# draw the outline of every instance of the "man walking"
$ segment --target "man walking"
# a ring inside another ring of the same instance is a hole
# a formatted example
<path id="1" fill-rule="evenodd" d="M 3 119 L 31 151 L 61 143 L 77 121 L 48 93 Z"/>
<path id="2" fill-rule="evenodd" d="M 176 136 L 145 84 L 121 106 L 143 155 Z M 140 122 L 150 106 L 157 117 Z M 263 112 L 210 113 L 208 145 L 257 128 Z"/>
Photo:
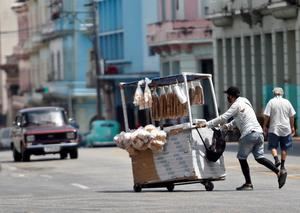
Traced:
<path id="1" fill-rule="evenodd" d="M 268 147 L 272 154 L 274 158 L 276 167 L 279 167 L 281 164 L 281 170 L 286 172 L 285 166 L 285 162 L 287 155 L 287 150 L 292 147 L 292 137 L 295 133 L 294 122 L 294 117 L 296 113 L 291 103 L 287 99 L 283 98 L 283 93 L 284 95 L 283 89 L 279 87 L 275 87 L 273 90 L 274 97 L 267 103 L 264 113 L 264 131 L 265 135 L 268 135 Z M 281 162 L 279 161 L 277 153 L 278 145 L 280 143 L 281 155 Z"/>
<path id="2" fill-rule="evenodd" d="M 207 122 L 202 127 L 206 126 L 210 128 L 214 127 L 220 124 L 225 124 L 224 126 L 229 129 L 236 127 L 240 130 L 241 136 L 239 142 L 237 157 L 239 161 L 245 180 L 245 183 L 241 186 L 236 188 L 236 190 L 253 190 L 253 187 L 250 174 L 250 169 L 247 160 L 247 158 L 251 152 L 252 153 L 256 161 L 271 170 L 277 175 L 278 179 L 279 188 L 281 188 L 285 183 L 287 175 L 286 173 L 282 172 L 269 160 L 264 157 L 264 140 L 263 131 L 257 119 L 254 111 L 250 102 L 246 98 L 240 97 L 240 90 L 236 87 L 229 87 L 225 92 L 227 95 L 227 99 L 230 105 L 230 107 L 225 113 L 214 119 Z M 229 123 L 227 123 L 230 118 L 234 119 Z"/>

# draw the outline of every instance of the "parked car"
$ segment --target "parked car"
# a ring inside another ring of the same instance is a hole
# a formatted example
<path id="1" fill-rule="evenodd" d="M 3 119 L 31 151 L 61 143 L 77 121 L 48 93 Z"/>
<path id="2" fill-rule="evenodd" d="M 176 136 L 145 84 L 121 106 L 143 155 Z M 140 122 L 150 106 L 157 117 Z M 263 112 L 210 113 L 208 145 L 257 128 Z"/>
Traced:
<path id="1" fill-rule="evenodd" d="M 68 119 L 65 110 L 59 107 L 33 107 L 31 108 L 26 108 L 19 111 L 16 116 L 12 130 L 12 148 L 14 161 L 30 161 L 30 156 L 33 155 L 60 154 L 60 158 L 65 159 L 69 154 L 72 159 L 78 158 L 78 138 L 77 129 L 72 126 L 68 123 Z"/>
<path id="2" fill-rule="evenodd" d="M 10 149 L 11 147 L 12 140 L 11 135 L 11 129 L 12 131 L 11 127 L 4 127 L 6 128 L 1 128 L 0 131 L 0 148 L 3 149 Z"/>
<path id="3" fill-rule="evenodd" d="M 117 121 L 113 120 L 96 120 L 91 123 L 91 127 L 90 131 L 85 137 L 86 142 L 86 146 L 90 147 L 99 146 L 116 145 L 113 140 L 114 136 L 120 132 L 120 125 Z"/>

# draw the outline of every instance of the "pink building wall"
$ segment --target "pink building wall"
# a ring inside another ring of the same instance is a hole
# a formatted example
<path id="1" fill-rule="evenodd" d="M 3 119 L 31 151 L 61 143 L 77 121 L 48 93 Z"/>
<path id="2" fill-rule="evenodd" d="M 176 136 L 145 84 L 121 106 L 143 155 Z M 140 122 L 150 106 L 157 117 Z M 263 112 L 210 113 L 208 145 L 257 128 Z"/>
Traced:
<path id="1" fill-rule="evenodd" d="M 166 3 L 165 7 L 166 9 L 165 14 L 166 12 L 166 18 L 167 20 L 171 20 L 172 18 L 172 14 L 171 10 L 172 6 L 172 0 L 165 0 L 165 5 Z"/>
<path id="2" fill-rule="evenodd" d="M 199 5 L 198 0 L 183 0 L 183 5 L 180 5 L 181 9 L 180 7 L 179 10 L 183 10 L 184 14 L 184 19 L 187 20 L 194 20 L 199 18 L 201 14 L 200 13 L 199 15 L 200 11 L 198 11 Z M 172 5 L 173 3 L 177 4 L 180 0 L 178 0 L 178 2 L 171 0 L 157 0 L 158 2 L 158 7 L 157 9 L 158 13 L 158 17 L 160 21 L 163 20 L 163 12 L 165 15 L 165 20 L 172 20 L 172 8 L 173 8 L 177 6 L 176 5 L 173 7 Z M 165 3 L 164 11 L 163 10 L 163 3 Z"/>
<path id="3" fill-rule="evenodd" d="M 198 13 L 198 0 L 185 0 L 184 7 L 184 12 L 186 21 L 187 20 L 194 20 L 198 18 L 199 18 Z"/>

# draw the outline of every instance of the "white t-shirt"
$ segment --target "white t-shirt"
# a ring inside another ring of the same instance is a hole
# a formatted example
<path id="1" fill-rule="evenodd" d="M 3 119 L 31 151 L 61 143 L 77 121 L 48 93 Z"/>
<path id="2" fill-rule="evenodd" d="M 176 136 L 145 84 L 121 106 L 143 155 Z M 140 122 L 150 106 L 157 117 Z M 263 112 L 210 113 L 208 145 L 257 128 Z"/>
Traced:
<path id="1" fill-rule="evenodd" d="M 279 136 L 286 136 L 290 134 L 291 134 L 290 119 L 290 117 L 294 116 L 296 113 L 293 107 L 289 101 L 281 96 L 276 96 L 269 101 L 264 111 L 264 115 L 269 116 L 270 118 L 269 129 L 268 131 L 275 134 Z"/>
<path id="2" fill-rule="evenodd" d="M 242 138 L 253 131 L 259 132 L 262 133 L 263 131 L 258 121 L 255 113 L 249 100 L 243 97 L 240 97 L 236 99 L 236 100 L 225 113 L 218 117 L 212 120 L 207 122 L 207 125 L 210 129 L 218 124 L 223 124 L 227 122 L 230 118 L 234 118 L 233 119 L 227 126 L 229 128 L 235 127 L 235 126 L 239 129 L 241 134 L 241 138 Z"/>

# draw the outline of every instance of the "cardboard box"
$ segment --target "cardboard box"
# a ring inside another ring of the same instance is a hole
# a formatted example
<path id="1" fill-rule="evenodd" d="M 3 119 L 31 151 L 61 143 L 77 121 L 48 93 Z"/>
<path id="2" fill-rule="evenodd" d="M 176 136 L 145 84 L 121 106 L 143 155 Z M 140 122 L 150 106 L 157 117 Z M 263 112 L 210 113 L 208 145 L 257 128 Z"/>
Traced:
<path id="1" fill-rule="evenodd" d="M 139 151 L 137 155 L 132 158 L 132 166 L 134 181 L 135 184 L 143 184 L 159 182 L 163 182 L 181 180 L 213 179 L 225 178 L 225 170 L 223 156 L 216 162 L 210 162 L 205 157 L 205 148 L 196 130 L 188 129 L 181 131 L 173 131 L 176 126 L 173 128 L 169 128 L 168 131 L 173 133 L 168 135 L 167 142 L 162 152 L 158 153 L 154 153 L 148 149 L 144 151 Z M 200 133 L 206 143 L 211 143 L 213 134 L 212 130 L 205 128 L 201 128 Z"/>

